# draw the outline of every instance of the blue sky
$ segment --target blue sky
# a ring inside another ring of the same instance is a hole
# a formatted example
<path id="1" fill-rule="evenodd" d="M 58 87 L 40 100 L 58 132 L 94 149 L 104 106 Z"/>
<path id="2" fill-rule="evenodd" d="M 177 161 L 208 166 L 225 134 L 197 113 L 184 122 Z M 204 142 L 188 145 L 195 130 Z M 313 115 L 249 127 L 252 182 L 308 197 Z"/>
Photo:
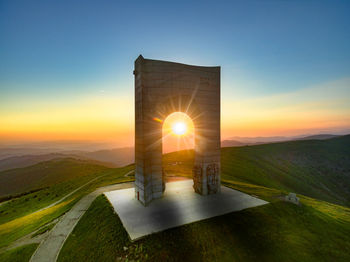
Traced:
<path id="1" fill-rule="evenodd" d="M 314 86 L 350 77 L 350 1 L 289 1 L 285 0 L 247 1 L 67 1 L 6 1 L 0 0 L 0 88 L 1 92 L 0 111 L 9 113 L 20 110 L 18 103 L 30 105 L 44 101 L 76 101 L 86 96 L 92 96 L 100 92 L 111 95 L 132 98 L 133 94 L 133 62 L 140 53 L 147 58 L 166 60 L 202 65 L 220 65 L 222 69 L 222 93 L 225 98 L 246 99 L 292 92 Z M 350 91 L 342 89 L 340 96 L 349 95 Z"/>

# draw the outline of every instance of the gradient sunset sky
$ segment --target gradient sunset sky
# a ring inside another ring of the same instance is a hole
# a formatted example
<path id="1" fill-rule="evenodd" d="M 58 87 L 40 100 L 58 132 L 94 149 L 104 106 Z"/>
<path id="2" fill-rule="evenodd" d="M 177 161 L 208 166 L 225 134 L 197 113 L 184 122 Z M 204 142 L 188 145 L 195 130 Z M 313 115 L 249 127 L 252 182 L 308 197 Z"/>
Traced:
<path id="1" fill-rule="evenodd" d="M 350 134 L 350 1 L 273 0 L 255 1 L 94 1 L 0 1 L 0 141 L 81 140 L 110 141 L 119 146 L 133 145 L 134 135 L 134 90 L 133 63 L 140 53 L 146 58 L 173 61 L 189 64 L 209 66 L 221 65 L 222 113 L 222 139 L 237 136 L 284 136 L 321 133 Z"/>

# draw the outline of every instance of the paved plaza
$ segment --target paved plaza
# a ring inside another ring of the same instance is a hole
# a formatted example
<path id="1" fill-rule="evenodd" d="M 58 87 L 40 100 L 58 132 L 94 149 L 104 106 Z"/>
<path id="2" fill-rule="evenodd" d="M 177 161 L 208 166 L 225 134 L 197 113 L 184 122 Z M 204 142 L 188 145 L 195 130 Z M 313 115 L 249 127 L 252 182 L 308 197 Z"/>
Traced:
<path id="1" fill-rule="evenodd" d="M 132 188 L 117 190 L 104 193 L 112 205 L 121 220 L 131 239 L 135 240 L 144 236 L 171 228 L 225 214 L 236 211 L 267 204 L 267 202 L 236 190 L 221 185 L 221 193 L 203 196 L 194 192 L 193 187 L 193 180 L 185 180 L 183 181 L 171 182 L 166 184 L 166 189 L 162 198 L 154 200 L 145 207 L 135 197 L 135 190 Z"/>

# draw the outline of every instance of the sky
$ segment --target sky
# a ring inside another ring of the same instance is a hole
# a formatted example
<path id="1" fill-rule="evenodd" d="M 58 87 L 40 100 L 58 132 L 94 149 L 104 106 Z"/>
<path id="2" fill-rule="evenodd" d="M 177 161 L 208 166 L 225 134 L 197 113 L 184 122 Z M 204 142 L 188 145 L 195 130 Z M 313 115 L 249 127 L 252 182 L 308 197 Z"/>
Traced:
<path id="1" fill-rule="evenodd" d="M 134 60 L 141 54 L 146 58 L 207 66 L 221 66 L 221 139 L 237 136 L 286 136 L 321 133 L 350 134 L 350 1 L 299 0 L 229 1 L 67 1 L 34 1 L 0 0 L 0 142 L 56 140 L 75 140 L 108 141 L 118 146 L 132 146 L 134 139 L 134 79 L 133 72 Z"/>

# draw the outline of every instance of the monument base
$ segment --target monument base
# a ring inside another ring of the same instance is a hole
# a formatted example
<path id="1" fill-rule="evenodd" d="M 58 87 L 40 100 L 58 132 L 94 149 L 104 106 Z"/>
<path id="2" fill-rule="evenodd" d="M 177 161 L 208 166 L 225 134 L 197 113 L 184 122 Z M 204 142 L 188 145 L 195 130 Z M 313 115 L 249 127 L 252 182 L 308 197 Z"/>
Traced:
<path id="1" fill-rule="evenodd" d="M 194 192 L 192 179 L 184 181 L 171 182 L 166 184 L 166 189 L 162 198 L 154 200 L 146 207 L 141 204 L 134 196 L 134 189 L 132 188 L 112 191 L 104 193 L 120 218 L 131 239 L 135 240 L 147 235 L 186 224 L 248 208 L 266 204 L 269 203 L 241 192 L 221 185 L 221 192 L 216 194 L 202 196 Z"/>

